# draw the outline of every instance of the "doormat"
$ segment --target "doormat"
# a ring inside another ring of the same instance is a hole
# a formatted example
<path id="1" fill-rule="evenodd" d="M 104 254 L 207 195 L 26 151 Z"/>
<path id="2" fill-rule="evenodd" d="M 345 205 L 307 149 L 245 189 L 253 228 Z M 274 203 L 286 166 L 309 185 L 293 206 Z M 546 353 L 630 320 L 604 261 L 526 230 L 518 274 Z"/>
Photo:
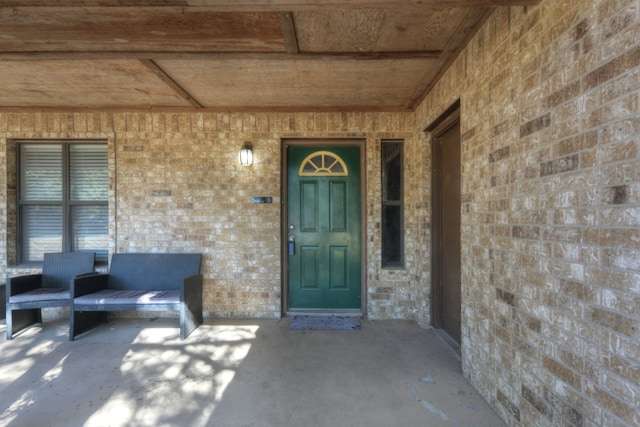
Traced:
<path id="1" fill-rule="evenodd" d="M 290 328 L 293 330 L 361 330 L 361 325 L 360 318 L 356 316 L 295 316 L 292 321 Z"/>

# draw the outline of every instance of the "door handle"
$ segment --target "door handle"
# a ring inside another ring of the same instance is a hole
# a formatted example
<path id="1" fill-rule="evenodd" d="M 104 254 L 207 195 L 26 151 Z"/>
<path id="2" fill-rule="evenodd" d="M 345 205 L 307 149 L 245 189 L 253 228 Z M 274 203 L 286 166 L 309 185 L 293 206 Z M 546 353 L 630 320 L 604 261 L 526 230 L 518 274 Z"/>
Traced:
<path id="1" fill-rule="evenodd" d="M 295 255 L 295 239 L 293 235 L 289 235 L 288 240 L 288 255 L 291 256 Z"/>

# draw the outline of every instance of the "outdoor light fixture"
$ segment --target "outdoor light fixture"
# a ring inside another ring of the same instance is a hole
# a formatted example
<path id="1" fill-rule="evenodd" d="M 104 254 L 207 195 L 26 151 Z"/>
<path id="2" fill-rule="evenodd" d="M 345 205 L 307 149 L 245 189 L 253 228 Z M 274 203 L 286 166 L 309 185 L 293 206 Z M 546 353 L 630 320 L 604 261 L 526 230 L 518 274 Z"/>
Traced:
<path id="1" fill-rule="evenodd" d="M 252 145 L 250 142 L 245 141 L 243 146 L 241 150 L 239 151 L 238 156 L 238 160 L 241 166 L 248 166 L 252 165 L 253 162 Z"/>

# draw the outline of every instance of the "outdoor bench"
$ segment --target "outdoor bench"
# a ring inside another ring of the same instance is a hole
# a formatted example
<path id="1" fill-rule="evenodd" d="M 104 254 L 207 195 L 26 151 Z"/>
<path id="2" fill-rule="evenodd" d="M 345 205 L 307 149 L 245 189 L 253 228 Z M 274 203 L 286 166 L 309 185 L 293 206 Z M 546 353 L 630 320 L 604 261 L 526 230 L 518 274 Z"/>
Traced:
<path id="1" fill-rule="evenodd" d="M 110 268 L 108 273 L 76 278 L 71 285 L 71 309 L 69 338 L 72 342 L 77 336 L 107 321 L 107 312 L 122 311 L 179 311 L 180 323 L 180 339 L 183 340 L 203 322 L 202 301 L 203 277 L 200 271 L 202 254 L 138 253 L 119 253 L 112 256 Z"/>

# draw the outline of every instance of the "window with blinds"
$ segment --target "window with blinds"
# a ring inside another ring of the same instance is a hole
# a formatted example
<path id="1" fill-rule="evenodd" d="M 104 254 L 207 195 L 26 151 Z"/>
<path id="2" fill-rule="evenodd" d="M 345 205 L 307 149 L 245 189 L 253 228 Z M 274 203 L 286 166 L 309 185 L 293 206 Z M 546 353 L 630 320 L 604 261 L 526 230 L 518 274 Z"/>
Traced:
<path id="1" fill-rule="evenodd" d="M 107 145 L 103 142 L 40 142 L 36 143 L 21 141 L 19 145 L 19 251 L 21 264 L 42 261 L 44 252 L 78 251 L 83 250 L 96 252 L 97 260 L 106 262 L 108 243 L 108 174 Z"/>

